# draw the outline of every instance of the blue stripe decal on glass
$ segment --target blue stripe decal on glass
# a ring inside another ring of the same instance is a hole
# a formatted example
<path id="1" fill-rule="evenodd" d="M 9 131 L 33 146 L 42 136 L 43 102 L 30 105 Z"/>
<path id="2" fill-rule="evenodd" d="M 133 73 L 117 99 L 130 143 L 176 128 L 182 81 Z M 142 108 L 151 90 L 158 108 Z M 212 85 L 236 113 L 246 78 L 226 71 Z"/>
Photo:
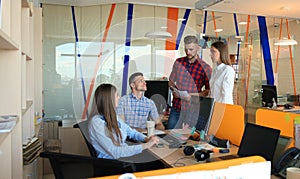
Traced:
<path id="1" fill-rule="evenodd" d="M 204 16 L 203 29 L 202 34 L 205 34 L 206 33 L 206 29 L 207 15 L 207 11 L 204 11 Z M 202 59 L 203 55 L 203 48 L 201 48 L 200 53 L 200 59 Z M 199 37 L 202 38 L 204 37 Z"/>
<path id="2" fill-rule="evenodd" d="M 186 20 L 182 21 L 178 34 L 176 41 L 176 50 L 178 50 L 180 42 L 184 32 L 186 25 L 187 22 L 191 11 L 191 9 L 186 9 L 183 19 L 184 19 Z"/>
<path id="3" fill-rule="evenodd" d="M 132 4 L 128 4 L 127 24 L 126 32 L 125 47 L 124 64 L 123 74 L 122 87 L 122 96 L 125 95 L 126 95 L 127 86 L 128 82 L 127 83 L 128 75 L 128 69 L 130 57 L 129 55 L 130 51 L 131 34 L 132 28 L 132 23 L 133 9 L 134 5 Z"/>
<path id="4" fill-rule="evenodd" d="M 269 43 L 268 34 L 266 23 L 266 20 L 264 16 L 258 16 L 258 20 L 260 33 L 260 40 L 262 48 L 264 60 L 266 77 L 267 81 L 267 84 L 273 85 L 274 83 L 274 77 L 273 73 L 271 56 Z"/>
<path id="5" fill-rule="evenodd" d="M 234 15 L 234 21 L 236 32 L 236 36 L 239 36 L 239 32 L 237 20 L 236 13 L 232 14 Z M 236 64 L 238 64 L 239 60 L 240 47 L 241 41 L 242 40 L 238 40 L 237 48 L 237 52 L 236 56 L 237 54 Z"/>
<path id="6" fill-rule="evenodd" d="M 207 33 L 206 32 L 206 28 L 207 16 L 207 12 L 205 9 L 204 14 L 204 21 L 203 30 L 203 34 Z"/>
<path id="7" fill-rule="evenodd" d="M 84 104 L 86 104 L 86 96 L 85 85 L 83 75 L 81 62 L 80 57 L 81 56 L 80 53 L 79 43 L 77 29 L 75 13 L 75 9 L 74 6 L 71 6 L 72 12 L 72 16 L 74 32 L 76 43 L 76 48 L 78 60 L 79 67 L 81 80 L 82 92 L 83 92 Z M 88 110 L 87 112 L 87 118 L 88 116 Z M 76 57 L 75 60 L 77 59 Z"/>
<path id="8" fill-rule="evenodd" d="M 237 20 L 236 13 L 232 14 L 234 15 L 234 20 L 236 31 L 236 35 L 239 36 L 239 32 Z"/>

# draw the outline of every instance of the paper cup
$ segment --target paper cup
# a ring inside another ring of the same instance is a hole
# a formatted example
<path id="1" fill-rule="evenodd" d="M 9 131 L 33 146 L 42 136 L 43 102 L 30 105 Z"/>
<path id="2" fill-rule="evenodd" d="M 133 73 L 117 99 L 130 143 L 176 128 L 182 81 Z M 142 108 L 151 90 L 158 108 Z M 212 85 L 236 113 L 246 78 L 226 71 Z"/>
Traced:
<path id="1" fill-rule="evenodd" d="M 147 136 L 149 137 L 153 135 L 154 135 L 155 129 L 155 121 L 147 121 Z"/>
<path id="2" fill-rule="evenodd" d="M 300 179 L 300 168 L 294 167 L 291 167 L 287 168 L 287 173 L 286 178 L 289 179 Z"/>

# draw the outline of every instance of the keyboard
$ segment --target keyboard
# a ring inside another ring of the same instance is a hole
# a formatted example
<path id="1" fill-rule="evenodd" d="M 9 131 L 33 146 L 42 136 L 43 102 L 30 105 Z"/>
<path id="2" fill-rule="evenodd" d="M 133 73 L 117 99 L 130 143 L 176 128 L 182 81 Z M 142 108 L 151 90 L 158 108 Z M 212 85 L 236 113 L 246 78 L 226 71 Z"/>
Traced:
<path id="1" fill-rule="evenodd" d="M 187 143 L 187 141 L 179 138 L 171 134 L 163 134 L 159 135 L 156 135 L 160 138 L 160 142 L 164 144 L 169 146 L 169 148 L 178 148 Z"/>

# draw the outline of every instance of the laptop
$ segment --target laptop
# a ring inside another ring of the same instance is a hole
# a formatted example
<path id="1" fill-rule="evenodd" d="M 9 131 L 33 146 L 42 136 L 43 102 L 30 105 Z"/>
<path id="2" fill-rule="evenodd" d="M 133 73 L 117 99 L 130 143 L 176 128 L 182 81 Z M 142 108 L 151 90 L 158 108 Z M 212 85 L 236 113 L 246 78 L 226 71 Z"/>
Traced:
<path id="1" fill-rule="evenodd" d="M 273 158 L 280 134 L 280 130 L 275 129 L 250 123 L 247 123 L 245 127 L 245 128 L 237 155 L 229 155 L 218 157 L 216 160 L 223 160 L 236 158 L 240 157 L 244 157 L 258 155 L 263 157 L 268 161 L 273 161 Z M 215 161 L 215 157 L 214 159 L 213 157 L 210 161 Z"/>
<path id="2" fill-rule="evenodd" d="M 181 146 L 186 144 L 188 138 L 181 134 L 177 133 L 175 133 L 171 131 L 170 133 L 166 134 L 161 134 L 157 135 L 160 139 L 160 143 L 165 144 L 169 146 L 169 148 L 180 148 Z"/>

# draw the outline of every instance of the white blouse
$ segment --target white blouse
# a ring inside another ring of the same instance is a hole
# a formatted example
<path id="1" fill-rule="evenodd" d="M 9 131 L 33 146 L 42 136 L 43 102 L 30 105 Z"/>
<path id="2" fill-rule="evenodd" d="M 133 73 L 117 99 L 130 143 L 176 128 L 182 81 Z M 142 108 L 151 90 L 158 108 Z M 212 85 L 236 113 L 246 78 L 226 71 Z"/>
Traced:
<path id="1" fill-rule="evenodd" d="M 213 69 L 212 75 L 210 81 L 210 97 L 214 98 L 216 102 L 231 104 L 233 104 L 233 89 L 234 85 L 235 73 L 234 69 L 230 65 L 226 65 L 223 62 Z"/>

